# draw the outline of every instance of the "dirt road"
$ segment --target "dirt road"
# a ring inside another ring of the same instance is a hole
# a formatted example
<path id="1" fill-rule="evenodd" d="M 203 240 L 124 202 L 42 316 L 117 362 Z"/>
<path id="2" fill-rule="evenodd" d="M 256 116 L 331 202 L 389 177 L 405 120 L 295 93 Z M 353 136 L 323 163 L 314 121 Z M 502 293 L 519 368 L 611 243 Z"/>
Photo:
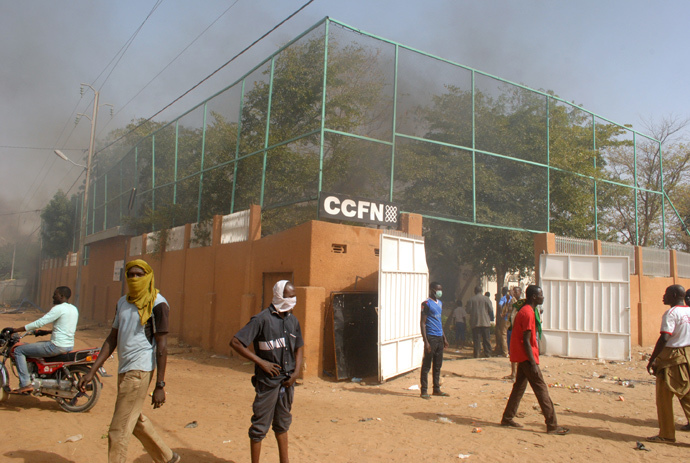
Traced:
<path id="1" fill-rule="evenodd" d="M 362 384 L 308 378 L 296 389 L 293 424 L 289 437 L 292 462 L 453 462 L 463 455 L 471 462 L 539 460 L 589 462 L 614 461 L 685 461 L 690 453 L 690 433 L 677 431 L 677 445 L 645 444 L 649 452 L 635 450 L 636 442 L 657 433 L 653 379 L 645 372 L 643 356 L 652 348 L 635 350 L 632 361 L 615 363 L 543 357 L 541 367 L 557 409 L 559 424 L 572 428 L 570 436 L 548 436 L 534 396 L 528 389 L 521 406 L 523 429 L 500 428 L 499 421 L 512 385 L 501 378 L 510 372 L 507 358 L 467 359 L 470 351 L 448 350 L 443 367 L 443 387 L 451 397 L 420 400 L 418 391 L 408 389 L 419 383 L 419 369 L 381 385 L 369 380 Z M 168 398 L 164 407 L 154 411 L 149 406 L 146 412 L 169 445 L 182 456 L 182 462 L 221 463 L 249 461 L 248 429 L 253 391 L 249 381 L 253 367 L 241 358 L 219 358 L 211 353 L 181 345 L 173 338 L 166 377 Z M 3 437 L 0 441 L 0 461 L 33 463 L 106 462 L 107 430 L 114 404 L 116 384 L 115 376 L 103 378 L 104 389 L 97 407 L 84 414 L 66 414 L 50 399 L 12 395 L 0 408 Z M 99 346 L 110 328 L 81 325 L 77 335 L 77 347 Z M 20 326 L 39 317 L 38 313 L 0 314 L 0 326 Z M 136 438 L 132 440 L 129 448 L 130 461 L 142 463 L 151 461 Z M 263 442 L 263 461 L 278 461 L 277 448 L 272 435 Z M 680 406 L 676 403 L 677 427 L 685 423 Z M 116 359 L 106 361 L 107 372 L 116 374 Z M 66 442 L 67 438 L 82 434 L 78 442 Z M 197 427 L 184 427 L 195 421 Z"/>

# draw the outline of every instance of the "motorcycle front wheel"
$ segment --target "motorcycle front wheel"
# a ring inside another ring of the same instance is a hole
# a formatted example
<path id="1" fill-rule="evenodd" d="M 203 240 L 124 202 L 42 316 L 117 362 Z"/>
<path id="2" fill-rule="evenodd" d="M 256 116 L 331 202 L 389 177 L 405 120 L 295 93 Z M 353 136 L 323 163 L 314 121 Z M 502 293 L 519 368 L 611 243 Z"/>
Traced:
<path id="1" fill-rule="evenodd" d="M 9 394 L 5 389 L 6 387 L 9 388 L 9 377 L 5 368 L 4 364 L 0 364 L 0 374 L 2 377 L 2 384 L 0 384 L 0 402 L 4 402 L 8 398 Z"/>
<path id="2" fill-rule="evenodd" d="M 85 387 L 86 393 L 77 392 L 71 399 L 64 398 L 58 400 L 60 407 L 67 412 L 79 413 L 88 411 L 96 404 L 100 395 L 102 385 L 99 380 L 96 374 L 93 378 Z M 92 369 L 85 365 L 73 365 L 67 368 L 70 372 L 70 380 L 75 384 Z"/>

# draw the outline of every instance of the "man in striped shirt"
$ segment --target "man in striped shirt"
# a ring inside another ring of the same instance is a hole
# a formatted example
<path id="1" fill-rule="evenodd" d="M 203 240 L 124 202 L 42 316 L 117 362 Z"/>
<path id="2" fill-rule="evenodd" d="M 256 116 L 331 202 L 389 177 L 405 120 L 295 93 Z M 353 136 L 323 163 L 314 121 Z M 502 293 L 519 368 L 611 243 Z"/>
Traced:
<path id="1" fill-rule="evenodd" d="M 239 354 L 255 363 L 255 375 L 251 378 L 256 394 L 253 405 L 253 414 L 249 431 L 251 456 L 252 463 L 259 462 L 262 442 L 272 425 L 278 443 L 280 463 L 288 462 L 288 432 L 292 419 L 291 410 L 294 394 L 294 384 L 301 370 L 302 364 L 304 343 L 299 322 L 291 312 L 296 303 L 295 289 L 293 284 L 285 279 L 274 284 L 272 304 L 254 317 L 234 336 L 230 344 Z M 254 352 L 248 349 L 249 344 L 253 344 Z"/>

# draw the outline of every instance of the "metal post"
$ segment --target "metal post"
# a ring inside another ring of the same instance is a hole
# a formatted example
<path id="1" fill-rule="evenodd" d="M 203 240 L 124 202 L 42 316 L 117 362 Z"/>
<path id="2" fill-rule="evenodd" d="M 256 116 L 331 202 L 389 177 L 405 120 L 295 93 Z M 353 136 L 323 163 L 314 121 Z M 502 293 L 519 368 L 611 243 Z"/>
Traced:
<path id="1" fill-rule="evenodd" d="M 80 307 L 81 290 L 82 272 L 86 231 L 86 222 L 87 210 L 89 202 L 88 200 L 93 153 L 94 151 L 95 133 L 98 111 L 99 93 L 91 86 L 87 84 L 81 84 L 90 88 L 94 91 L 94 95 L 93 111 L 91 121 L 91 130 L 88 155 L 87 159 L 84 198 L 82 205 L 82 213 L 79 242 L 77 253 L 77 270 L 75 294 L 74 302 L 77 307 Z"/>

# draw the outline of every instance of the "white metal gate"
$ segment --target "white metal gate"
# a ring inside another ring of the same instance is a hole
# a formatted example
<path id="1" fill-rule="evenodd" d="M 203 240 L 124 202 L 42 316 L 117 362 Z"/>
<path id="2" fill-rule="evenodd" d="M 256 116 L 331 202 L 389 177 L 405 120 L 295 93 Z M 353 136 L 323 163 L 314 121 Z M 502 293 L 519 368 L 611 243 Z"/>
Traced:
<path id="1" fill-rule="evenodd" d="M 616 360 L 630 360 L 630 294 L 628 257 L 611 256 L 551 255 L 541 254 L 540 259 L 540 282 L 545 298 L 542 317 L 542 349 L 546 354 L 580 358 L 594 358 Z"/>
<path id="2" fill-rule="evenodd" d="M 421 303 L 428 295 L 428 270 L 423 239 L 381 234 L 380 239 L 379 255 L 378 328 L 379 333 L 378 350 L 379 381 L 383 381 L 421 366 L 423 354 L 423 341 L 420 330 Z"/>

